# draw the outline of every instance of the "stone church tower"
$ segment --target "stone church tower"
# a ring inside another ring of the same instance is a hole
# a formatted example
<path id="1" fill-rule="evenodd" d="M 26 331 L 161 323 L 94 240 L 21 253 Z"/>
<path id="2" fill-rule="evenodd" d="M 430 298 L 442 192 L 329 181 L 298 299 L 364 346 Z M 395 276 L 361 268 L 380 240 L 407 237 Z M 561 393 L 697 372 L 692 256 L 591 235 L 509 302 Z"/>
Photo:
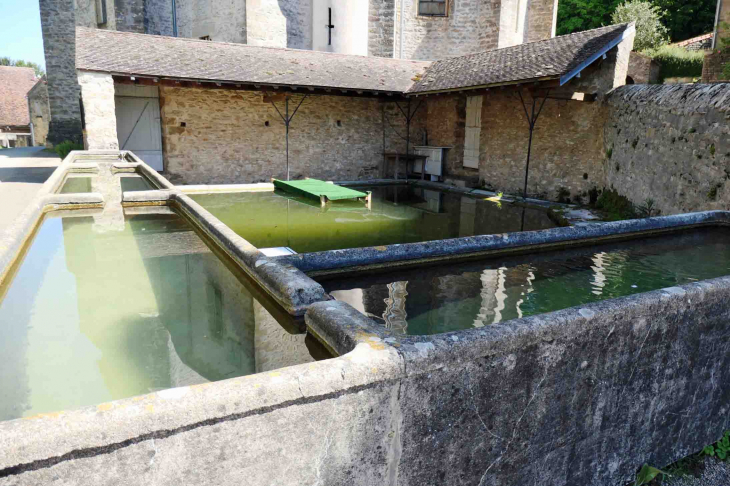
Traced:
<path id="1" fill-rule="evenodd" d="M 39 0 L 46 58 L 51 119 L 47 141 L 52 145 L 67 140 L 81 141 L 81 114 L 79 104 L 79 89 L 75 68 L 75 26 L 81 26 L 146 34 L 172 36 L 264 46 L 325 51 L 346 54 L 425 60 L 434 60 L 549 38 L 554 35 L 558 0 L 154 0 Z"/>

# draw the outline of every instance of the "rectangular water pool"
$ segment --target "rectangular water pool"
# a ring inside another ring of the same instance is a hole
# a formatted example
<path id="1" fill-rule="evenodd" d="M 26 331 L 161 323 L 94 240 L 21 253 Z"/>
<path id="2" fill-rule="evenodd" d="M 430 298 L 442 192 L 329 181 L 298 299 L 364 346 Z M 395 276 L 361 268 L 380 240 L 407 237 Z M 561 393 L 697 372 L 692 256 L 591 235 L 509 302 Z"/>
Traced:
<path id="1" fill-rule="evenodd" d="M 458 264 L 431 266 L 321 281 L 326 291 L 339 300 L 345 301 L 394 332 L 413 335 L 435 334 L 495 324 L 516 318 L 549 312 L 603 300 L 730 275 L 730 227 L 713 227 L 686 231 L 668 235 L 559 251 L 488 259 Z"/>
<path id="2" fill-rule="evenodd" d="M 0 420 L 4 420 L 79 407 L 175 387 L 225 379 L 307 362 L 322 357 L 304 335 L 287 332 L 257 299 L 240 278 L 210 250 L 184 219 L 166 209 L 156 209 L 156 214 L 127 214 L 120 228 L 116 221 L 106 222 L 104 214 L 48 216 L 41 225 L 14 275 L 0 285 L 0 355 L 4 359 L 0 372 Z"/>
<path id="3" fill-rule="evenodd" d="M 505 204 L 409 185 L 356 188 L 362 191 L 371 190 L 373 194 L 372 208 L 368 209 L 362 201 L 335 201 L 322 208 L 319 201 L 290 195 L 280 191 L 225 194 L 191 195 L 193 199 L 241 236 L 258 248 L 288 247 L 299 253 L 428 241 L 459 237 L 551 228 L 555 226 L 546 211 Z"/>

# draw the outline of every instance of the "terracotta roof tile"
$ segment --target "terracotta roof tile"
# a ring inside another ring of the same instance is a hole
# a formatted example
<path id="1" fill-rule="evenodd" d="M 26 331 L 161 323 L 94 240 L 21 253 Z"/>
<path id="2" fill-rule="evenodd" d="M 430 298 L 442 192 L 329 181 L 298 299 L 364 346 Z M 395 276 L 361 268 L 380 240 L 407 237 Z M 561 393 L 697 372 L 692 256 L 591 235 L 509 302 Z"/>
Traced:
<path id="1" fill-rule="evenodd" d="M 33 68 L 19 67 L 0 66 L 0 126 L 18 126 L 29 125 L 30 121 L 26 95 L 31 88 L 36 84 L 37 80 Z"/>

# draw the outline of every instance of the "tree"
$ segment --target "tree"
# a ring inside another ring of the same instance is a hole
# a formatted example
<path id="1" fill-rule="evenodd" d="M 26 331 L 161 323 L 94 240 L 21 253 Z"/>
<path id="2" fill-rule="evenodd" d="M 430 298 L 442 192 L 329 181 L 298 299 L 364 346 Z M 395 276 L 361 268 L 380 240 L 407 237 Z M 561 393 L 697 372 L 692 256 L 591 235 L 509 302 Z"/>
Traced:
<path id="1" fill-rule="evenodd" d="M 41 77 L 45 75 L 45 73 L 41 67 L 37 63 L 21 60 L 13 60 L 8 57 L 0 57 L 0 66 L 4 66 L 25 67 L 33 68 L 37 77 Z"/>
<path id="2" fill-rule="evenodd" d="M 652 0 L 652 4 L 667 12 L 663 20 L 664 25 L 668 28 L 670 36 L 672 42 L 678 42 L 707 33 L 712 32 L 715 19 L 717 0 Z"/>
<path id="3" fill-rule="evenodd" d="M 617 7 L 621 2 L 621 0 L 560 0 L 558 4 L 557 35 L 563 35 L 572 33 L 601 27 L 611 23 L 611 16 Z"/>
<path id="4" fill-rule="evenodd" d="M 669 36 L 674 43 L 713 31 L 717 0 L 649 0 L 651 4 L 665 12 L 662 22 L 669 30 Z M 612 23 L 612 16 L 616 9 L 623 0 L 559 0 L 557 34 L 563 35 L 608 25 Z"/>
<path id="5" fill-rule="evenodd" d="M 668 30 L 661 21 L 665 13 L 658 7 L 647 1 L 641 0 L 630 0 L 618 6 L 612 16 L 612 21 L 614 24 L 631 22 L 636 22 L 636 36 L 634 42 L 634 50 L 639 51 L 660 47 L 668 42 Z"/>

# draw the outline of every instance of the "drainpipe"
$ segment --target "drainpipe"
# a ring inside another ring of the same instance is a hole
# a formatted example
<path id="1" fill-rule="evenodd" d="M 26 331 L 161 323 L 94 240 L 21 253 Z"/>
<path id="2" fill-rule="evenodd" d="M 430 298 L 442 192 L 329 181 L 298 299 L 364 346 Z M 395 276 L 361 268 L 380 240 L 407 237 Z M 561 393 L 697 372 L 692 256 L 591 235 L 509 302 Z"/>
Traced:
<path id="1" fill-rule="evenodd" d="M 715 24 L 714 26 L 712 44 L 712 49 L 715 49 L 717 46 L 717 41 L 719 33 L 721 6 L 722 1 L 718 0 L 716 10 Z"/>
<path id="2" fill-rule="evenodd" d="M 404 8 L 405 0 L 400 0 L 400 30 L 399 37 L 400 35 L 399 46 L 399 58 L 403 60 L 404 42 L 404 24 L 405 26 Z"/>
<path id="3" fill-rule="evenodd" d="M 176 10 L 176 0 L 172 0 L 172 21 L 173 35 L 174 37 L 178 37 L 177 19 Z"/>

